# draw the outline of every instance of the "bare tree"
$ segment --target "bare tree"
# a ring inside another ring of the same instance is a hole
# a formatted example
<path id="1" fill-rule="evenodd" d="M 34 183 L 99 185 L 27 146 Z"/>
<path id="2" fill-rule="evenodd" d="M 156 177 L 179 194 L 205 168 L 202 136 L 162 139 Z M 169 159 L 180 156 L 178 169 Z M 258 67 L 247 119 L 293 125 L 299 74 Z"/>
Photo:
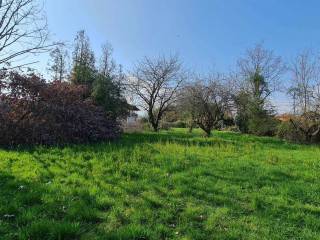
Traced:
<path id="1" fill-rule="evenodd" d="M 121 64 L 117 64 L 113 57 L 113 48 L 111 44 L 107 42 L 106 43 L 102 45 L 102 54 L 100 58 L 99 67 L 98 72 L 106 79 L 111 81 L 115 84 L 123 91 L 125 90 L 125 80 L 126 80 L 122 65 Z"/>
<path id="2" fill-rule="evenodd" d="M 108 43 L 106 43 L 102 45 L 102 55 L 100 61 L 100 66 L 99 70 L 102 75 L 104 76 L 113 78 L 113 74 L 114 76 L 117 70 L 117 66 L 112 56 L 113 52 L 113 47 Z"/>
<path id="3" fill-rule="evenodd" d="M 290 87 L 287 91 L 287 94 L 292 98 L 292 102 L 293 114 L 296 115 L 297 113 L 297 105 L 299 104 L 297 104 L 299 93 L 299 88 L 292 86 L 294 87 Z"/>
<path id="4" fill-rule="evenodd" d="M 290 72 L 292 76 L 290 89 L 295 89 L 295 96 L 298 100 L 299 112 L 303 114 L 309 111 L 315 110 L 314 106 L 314 94 L 316 94 L 317 86 L 317 81 L 319 73 L 320 73 L 319 68 L 319 61 L 317 57 L 310 51 L 304 51 L 298 55 L 295 59 L 290 66 Z"/>
<path id="5" fill-rule="evenodd" d="M 286 66 L 282 61 L 281 57 L 277 56 L 270 50 L 264 48 L 261 44 L 257 44 L 254 48 L 248 49 L 245 55 L 238 60 L 239 79 L 237 80 L 241 82 L 240 87 L 234 96 L 237 109 L 236 123 L 240 130 L 246 133 L 248 132 L 260 135 L 270 135 L 275 129 L 275 122 L 273 116 L 275 111 L 270 101 L 270 98 L 273 93 L 282 89 L 280 78 L 286 70 Z"/>
<path id="6" fill-rule="evenodd" d="M 156 59 L 151 59 L 146 57 L 138 63 L 135 70 L 129 80 L 128 86 L 131 92 L 135 94 L 139 99 L 141 108 L 147 112 L 149 121 L 154 131 L 159 131 L 159 125 L 163 115 L 176 100 L 178 92 L 186 77 L 182 67 L 182 65 L 177 57 L 160 57 Z"/>
<path id="7" fill-rule="evenodd" d="M 23 60 L 26 55 L 37 54 L 48 50 L 51 45 L 46 45 L 48 35 L 46 19 L 41 8 L 36 0 L 1 0 L 0 3 L 0 67 L 7 69 L 20 66 L 17 62 Z"/>
<path id="8" fill-rule="evenodd" d="M 181 102 L 185 108 L 185 110 L 189 112 L 193 122 L 199 126 L 206 134 L 206 136 L 210 136 L 211 132 L 214 128 L 218 128 L 221 123 L 224 119 L 225 115 L 231 111 L 231 105 L 232 99 L 230 90 L 222 76 L 218 74 L 212 74 L 207 77 L 197 77 L 196 81 L 195 81 L 184 88 L 182 93 Z"/>
<path id="9" fill-rule="evenodd" d="M 285 71 L 286 67 L 282 61 L 281 57 L 277 56 L 270 50 L 265 49 L 262 44 L 258 44 L 253 48 L 247 50 L 246 55 L 238 60 L 238 65 L 240 73 L 244 80 L 244 84 L 245 88 L 253 94 L 258 96 L 262 99 L 267 99 L 275 90 L 279 90 L 279 86 L 281 85 L 279 81 L 281 76 Z M 263 80 L 263 82 L 259 81 L 254 81 L 259 74 Z"/>
<path id="10" fill-rule="evenodd" d="M 320 134 L 320 114 L 319 110 L 320 102 L 320 84 L 319 80 L 320 68 L 319 70 L 320 65 L 319 58 L 314 54 L 310 51 L 304 51 L 299 54 L 292 63 L 290 67 L 290 71 L 292 75 L 290 90 L 294 90 L 294 95 L 291 95 L 297 103 L 294 107 L 300 115 L 290 119 L 290 121 L 294 127 L 298 132 L 302 133 L 306 142 L 310 143 L 314 137 Z"/>
<path id="11" fill-rule="evenodd" d="M 50 55 L 51 59 L 50 58 L 48 70 L 52 75 L 53 80 L 63 81 L 63 80 L 67 78 L 68 66 L 68 53 L 66 49 L 65 49 L 63 45 L 59 45 L 51 51 Z"/>

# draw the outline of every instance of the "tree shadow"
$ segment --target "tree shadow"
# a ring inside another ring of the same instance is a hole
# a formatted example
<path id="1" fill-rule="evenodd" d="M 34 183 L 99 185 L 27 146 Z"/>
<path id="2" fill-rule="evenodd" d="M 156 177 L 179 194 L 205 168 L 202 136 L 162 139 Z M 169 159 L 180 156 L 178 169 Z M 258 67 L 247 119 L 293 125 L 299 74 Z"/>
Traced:
<path id="1" fill-rule="evenodd" d="M 289 143 L 275 137 L 262 137 L 234 132 L 218 131 L 213 132 L 212 137 L 206 138 L 198 131 L 189 134 L 185 128 L 183 132 L 180 128 L 179 131 L 172 130 L 156 132 L 145 132 L 125 133 L 117 140 L 86 144 L 71 144 L 52 146 L 21 146 L 9 148 L 0 147 L 0 150 L 18 152 L 25 152 L 33 154 L 35 152 L 58 150 L 69 148 L 78 151 L 83 151 L 85 148 L 87 151 L 102 152 L 106 151 L 106 146 L 111 145 L 115 147 L 126 147 L 127 149 L 131 149 L 138 145 L 144 145 L 147 143 L 173 143 L 186 146 L 193 146 L 206 147 L 214 146 L 223 147 L 230 145 L 243 147 L 249 144 L 251 145 L 255 145 L 260 148 L 280 149 L 289 150 L 296 150 L 307 145 Z"/>
<path id="2" fill-rule="evenodd" d="M 78 239 L 87 232 L 93 229 L 100 220 L 96 210 L 100 207 L 95 198 L 85 191 L 74 192 L 69 194 L 54 187 L 52 187 L 47 183 L 43 184 L 36 182 L 32 182 L 25 180 L 20 180 L 7 173 L 0 172 L 0 235 L 2 240 L 11 239 L 28 239 L 39 240 L 46 239 L 50 240 L 57 239 Z"/>
<path id="3" fill-rule="evenodd" d="M 257 145 L 257 147 L 275 149 L 295 150 L 300 148 L 302 145 L 289 143 L 283 140 L 273 137 L 262 137 L 239 133 L 233 132 L 219 131 L 215 131 L 212 136 L 208 138 L 203 136 L 201 133 L 193 133 L 170 131 L 164 131 L 166 132 L 154 133 L 133 133 L 124 135 L 118 143 L 128 146 L 133 145 L 149 143 L 174 143 L 187 146 L 196 146 L 203 147 L 212 146 L 225 147 L 226 145 L 241 146 L 245 146 L 249 144 Z"/>

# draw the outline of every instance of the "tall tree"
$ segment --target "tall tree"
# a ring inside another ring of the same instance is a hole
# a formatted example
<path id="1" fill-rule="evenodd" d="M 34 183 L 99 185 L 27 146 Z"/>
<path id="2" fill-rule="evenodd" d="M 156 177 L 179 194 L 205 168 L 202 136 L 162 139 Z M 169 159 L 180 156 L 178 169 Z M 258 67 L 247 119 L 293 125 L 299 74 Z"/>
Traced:
<path id="1" fill-rule="evenodd" d="M 97 74 L 93 83 L 92 95 L 98 105 L 99 104 L 101 106 L 115 118 L 122 118 L 127 116 L 130 106 L 127 102 L 124 96 L 124 76 L 121 65 L 117 65 L 112 57 L 113 49 L 110 44 L 104 44 L 102 47 L 102 55 L 100 59 L 99 66 L 99 70 Z"/>
<path id="2" fill-rule="evenodd" d="M 310 111 L 316 110 L 317 102 L 318 101 L 314 101 L 316 95 L 320 71 L 320 63 L 317 56 L 310 51 L 304 51 L 299 54 L 292 63 L 289 68 L 292 77 L 291 80 L 291 84 L 290 89 L 294 89 L 295 97 L 299 100 L 297 105 L 299 108 L 299 113 L 303 114 Z"/>
<path id="3" fill-rule="evenodd" d="M 67 79 L 68 67 L 68 53 L 66 49 L 65 49 L 63 45 L 58 45 L 51 51 L 50 56 L 48 71 L 51 73 L 53 81 L 54 80 L 62 81 L 66 79 Z"/>
<path id="4" fill-rule="evenodd" d="M 106 43 L 102 45 L 102 55 L 100 61 L 99 72 L 103 75 L 107 77 L 114 77 L 115 73 L 116 75 L 117 70 L 119 67 L 115 62 L 112 55 L 113 55 L 113 48 L 110 43 Z"/>
<path id="5" fill-rule="evenodd" d="M 95 68 L 95 57 L 90 45 L 90 41 L 84 30 L 82 30 L 77 33 L 77 35 L 75 39 L 73 55 L 73 65 L 71 77 L 71 82 L 75 84 L 85 84 L 89 86 L 91 86 L 94 80 Z"/>
<path id="6" fill-rule="evenodd" d="M 282 60 L 280 56 L 276 56 L 272 51 L 264 48 L 262 44 L 257 44 L 254 48 L 248 49 L 244 57 L 240 58 L 238 61 L 238 66 L 240 73 L 244 82 L 243 87 L 254 96 L 262 101 L 266 101 L 271 94 L 275 91 L 278 90 L 281 85 L 280 78 L 285 71 L 286 67 Z"/>
<path id="7" fill-rule="evenodd" d="M 0 69 L 9 69 L 28 64 L 23 61 L 26 56 L 43 52 L 48 50 L 52 45 L 47 45 L 48 33 L 45 14 L 39 6 L 39 2 L 35 0 L 1 0 L 0 3 Z"/>
<path id="8" fill-rule="evenodd" d="M 139 62 L 131 77 L 130 76 L 128 85 L 131 92 L 137 96 L 139 100 L 139 105 L 147 112 L 149 121 L 154 131 L 158 131 L 160 122 L 164 114 L 177 99 L 178 92 L 186 77 L 178 57 L 161 57 L 154 59 L 146 57 L 141 61 Z"/>
<path id="9" fill-rule="evenodd" d="M 298 104 L 299 92 L 300 91 L 299 88 L 295 87 L 296 86 L 292 86 L 288 88 L 287 93 L 292 99 L 292 110 L 294 115 L 296 115 L 298 112 L 298 106 L 297 108 Z"/>
<path id="10" fill-rule="evenodd" d="M 254 48 L 247 50 L 246 55 L 238 60 L 239 75 L 240 75 L 242 83 L 240 88 L 235 96 L 237 107 L 237 122 L 240 129 L 246 131 L 260 135 L 272 134 L 270 130 L 275 128 L 275 124 L 273 117 L 274 110 L 270 103 L 270 98 L 271 94 L 279 89 L 281 85 L 280 78 L 287 68 L 279 56 L 277 56 L 271 51 L 266 49 L 261 45 L 257 44 Z M 238 124 L 244 124 L 241 126 Z"/>
<path id="11" fill-rule="evenodd" d="M 320 100 L 319 96 L 320 90 L 319 86 L 320 86 L 319 76 L 320 72 L 320 64 L 318 56 L 317 56 L 310 51 L 304 51 L 299 54 L 292 63 L 290 67 L 292 78 L 290 89 L 294 91 L 294 99 L 297 103 L 294 107 L 299 115 L 295 117 L 290 119 L 290 121 L 294 127 L 296 131 L 300 132 L 304 137 L 304 141 L 309 143 L 315 138 L 319 137 L 320 131 Z"/>

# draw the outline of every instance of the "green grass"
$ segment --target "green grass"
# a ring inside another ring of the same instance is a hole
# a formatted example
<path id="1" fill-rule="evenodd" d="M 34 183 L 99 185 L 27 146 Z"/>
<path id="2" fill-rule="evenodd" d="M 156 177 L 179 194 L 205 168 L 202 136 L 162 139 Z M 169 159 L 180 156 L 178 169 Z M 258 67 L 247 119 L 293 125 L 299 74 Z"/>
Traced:
<path id="1" fill-rule="evenodd" d="M 212 138 L 203 138 L 199 131 L 189 135 L 182 128 L 170 132 L 125 134 L 119 142 L 88 145 L 80 145 L 48 148 L 42 147 L 17 150 L 0 150 L 0 239 L 28 239 L 33 240 L 60 239 L 194 239 L 320 239 L 320 148 L 316 146 L 294 145 L 272 138 L 263 138 L 226 132 L 215 132 Z"/>

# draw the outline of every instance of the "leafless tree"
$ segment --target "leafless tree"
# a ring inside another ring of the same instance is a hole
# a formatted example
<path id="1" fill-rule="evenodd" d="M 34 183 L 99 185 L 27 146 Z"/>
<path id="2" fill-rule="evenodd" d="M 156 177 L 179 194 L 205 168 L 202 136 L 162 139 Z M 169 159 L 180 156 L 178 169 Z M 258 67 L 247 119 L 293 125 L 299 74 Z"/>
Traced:
<path id="1" fill-rule="evenodd" d="M 51 51 L 50 56 L 49 64 L 48 70 L 52 75 L 53 80 L 63 81 L 63 80 L 67 79 L 68 67 L 68 53 L 66 49 L 65 49 L 63 45 L 58 45 Z"/>
<path id="2" fill-rule="evenodd" d="M 292 104 L 293 114 L 296 115 L 297 113 L 298 98 L 299 94 L 299 88 L 295 87 L 296 86 L 292 86 L 288 88 L 287 93 L 292 99 Z"/>
<path id="3" fill-rule="evenodd" d="M 226 114 L 230 112 L 232 99 L 230 89 L 226 84 L 225 79 L 223 79 L 221 75 L 217 74 L 212 74 L 207 77 L 199 77 L 193 82 L 184 88 L 182 94 L 181 99 L 186 111 L 188 111 L 194 123 L 198 125 L 206 134 L 207 136 L 211 136 L 211 132 L 214 128 L 218 128 L 219 124 L 223 121 Z"/>
<path id="4" fill-rule="evenodd" d="M 149 122 L 154 130 L 155 131 L 159 131 L 159 125 L 163 115 L 176 100 L 180 88 L 185 80 L 186 76 L 178 57 L 160 57 L 153 59 L 146 57 L 138 63 L 132 75 L 129 79 L 128 86 L 131 92 L 135 94 L 139 99 L 139 106 L 146 111 L 148 115 Z"/>
<path id="5" fill-rule="evenodd" d="M 320 102 L 320 84 L 319 80 L 320 68 L 320 62 L 318 56 L 311 51 L 306 50 L 296 56 L 290 67 L 290 72 L 292 76 L 291 81 L 291 85 L 289 89 L 294 91 L 294 95 L 290 95 L 296 99 L 292 99 L 297 102 L 295 107 L 300 115 L 290 119 L 290 121 L 294 127 L 298 132 L 302 133 L 304 137 L 306 142 L 311 142 L 315 136 L 319 135 L 320 131 L 320 114 L 319 110 Z"/>
<path id="6" fill-rule="evenodd" d="M 112 56 L 113 52 L 113 48 L 109 43 L 105 43 L 102 47 L 102 55 L 100 61 L 100 66 L 99 70 L 102 75 L 107 77 L 111 77 L 111 79 L 117 70 L 117 66 Z"/>
<path id="7" fill-rule="evenodd" d="M 277 91 L 282 90 L 281 77 L 286 71 L 286 67 L 281 58 L 281 57 L 275 55 L 273 51 L 265 48 L 260 44 L 258 44 L 252 48 L 247 50 L 245 55 L 238 60 L 238 81 L 241 83 L 236 85 L 240 86 L 233 98 L 236 105 L 236 121 L 239 128 L 242 132 L 249 132 L 261 135 L 270 135 L 275 125 L 273 116 L 274 112 L 274 108 L 271 103 L 270 98 L 273 93 Z"/>
<path id="8" fill-rule="evenodd" d="M 100 58 L 99 67 L 98 72 L 104 77 L 112 81 L 116 84 L 124 91 L 125 89 L 125 80 L 126 80 L 122 65 L 121 64 L 117 64 L 113 57 L 113 48 L 111 44 L 107 42 L 106 43 L 102 45 L 102 54 Z"/>
<path id="9" fill-rule="evenodd" d="M 281 76 L 285 71 L 286 67 L 281 58 L 282 57 L 277 56 L 270 50 L 265 49 L 262 44 L 257 44 L 254 48 L 248 49 L 244 57 L 240 58 L 238 61 L 238 65 L 240 74 L 243 78 L 244 82 L 244 86 L 248 89 L 247 90 L 255 94 L 259 93 L 261 98 L 262 99 L 266 99 L 276 90 L 278 90 L 281 85 L 279 80 Z M 255 81 L 253 81 L 257 75 L 261 76 L 264 81 L 263 83 Z"/>
<path id="10" fill-rule="evenodd" d="M 298 100 L 299 112 L 303 114 L 310 111 L 316 110 L 315 107 L 314 97 L 317 92 L 317 85 L 319 77 L 320 72 L 319 70 L 320 64 L 318 57 L 314 55 L 311 51 L 304 51 L 298 55 L 295 59 L 290 66 L 290 72 L 292 76 L 290 89 L 295 89 L 295 96 Z"/>
<path id="11" fill-rule="evenodd" d="M 0 0 L 0 68 L 4 69 L 4 68 L 8 69 L 20 66 L 18 62 L 23 60 L 27 56 L 31 54 L 37 54 L 48 50 L 50 46 L 46 44 L 48 39 L 48 34 L 46 18 L 41 8 L 38 4 L 39 2 L 35 0 Z"/>

